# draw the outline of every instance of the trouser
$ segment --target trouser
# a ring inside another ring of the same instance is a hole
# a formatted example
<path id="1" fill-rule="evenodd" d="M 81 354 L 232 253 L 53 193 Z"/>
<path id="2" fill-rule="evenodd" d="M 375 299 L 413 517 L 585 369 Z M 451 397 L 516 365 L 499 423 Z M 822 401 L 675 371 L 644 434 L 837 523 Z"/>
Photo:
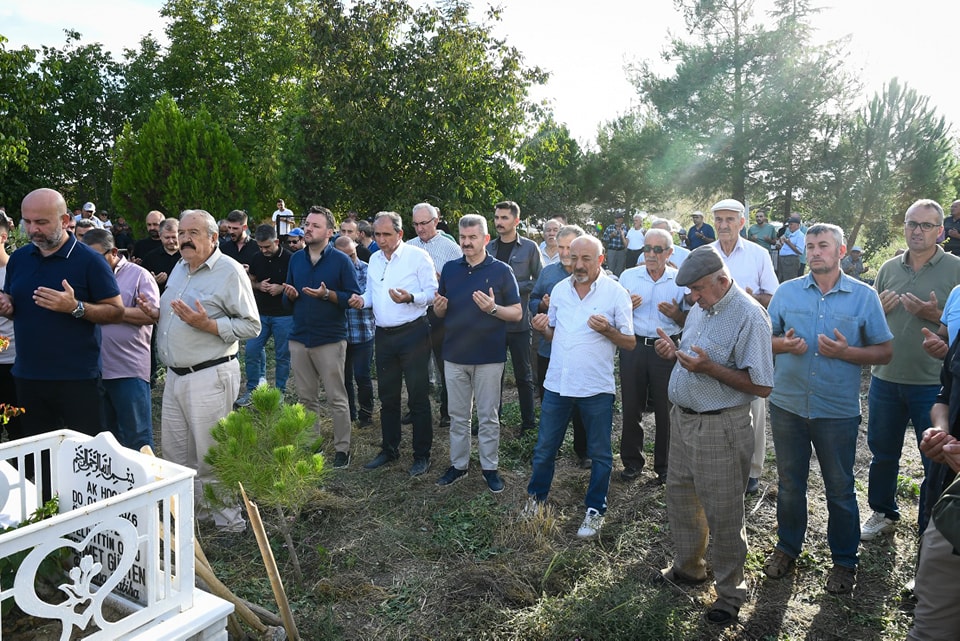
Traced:
<path id="1" fill-rule="evenodd" d="M 457 470 L 466 470 L 469 465 L 471 442 L 471 424 L 473 407 L 475 400 L 478 419 L 478 452 L 482 470 L 497 470 L 500 427 L 498 408 L 500 397 L 500 381 L 505 363 L 468 365 L 445 362 L 445 372 L 450 402 L 450 462 Z"/>
<path id="2" fill-rule="evenodd" d="M 448 406 L 448 390 L 446 380 L 444 374 L 444 361 L 442 355 L 442 347 L 444 339 L 444 319 L 437 317 L 431 306 L 427 310 L 427 318 L 430 325 L 430 334 L 431 348 L 439 379 L 440 393 L 440 417 L 445 418 L 449 417 Z"/>
<path id="3" fill-rule="evenodd" d="M 392 328 L 377 327 L 375 338 L 375 358 L 377 369 L 379 398 L 381 403 L 382 450 L 398 456 L 401 439 L 401 393 L 405 380 L 413 432 L 413 453 L 415 459 L 429 458 L 432 445 L 432 420 L 429 393 L 429 375 L 428 370 L 431 348 L 429 336 L 430 328 L 425 316 L 400 326 Z"/>
<path id="4" fill-rule="evenodd" d="M 100 395 L 105 426 L 112 431 L 121 445 L 136 450 L 146 445 L 153 447 L 154 443 L 153 435 L 151 389 L 148 381 L 135 377 L 103 379 L 100 384 Z"/>
<path id="5" fill-rule="evenodd" d="M 213 470 L 204 459 L 208 451 L 215 443 L 211 433 L 219 420 L 230 413 L 239 392 L 241 380 L 239 362 L 235 359 L 221 364 L 181 376 L 167 368 L 162 404 L 161 433 L 161 449 L 163 458 L 198 471 L 194 481 L 194 494 L 198 519 L 212 518 L 217 527 L 231 531 L 242 531 L 246 526 L 239 506 L 215 507 L 206 504 L 203 486 L 216 483 Z"/>
<path id="6" fill-rule="evenodd" d="M 606 252 L 606 267 L 612 272 L 619 277 L 626 267 L 626 249 L 620 249 L 612 250 L 608 249 Z"/>
<path id="7" fill-rule="evenodd" d="M 914 612 L 914 624 L 907 636 L 907 641 L 957 641 L 960 637 L 960 610 L 957 606 L 960 601 L 960 558 L 950 543 L 936 527 L 935 519 L 930 519 L 922 537 L 915 585 L 913 593 L 917 600 Z"/>
<path id="8" fill-rule="evenodd" d="M 305 408 L 317 414 L 315 429 L 317 436 L 320 430 L 320 387 L 322 383 L 333 424 L 333 445 L 336 452 L 349 453 L 351 425 L 349 407 L 344 379 L 344 367 L 346 348 L 346 340 L 307 348 L 300 341 L 290 340 L 291 363 L 298 395 Z"/>
<path id="9" fill-rule="evenodd" d="M 521 433 L 537 429 L 535 409 L 533 374 L 531 364 L 530 349 L 531 331 L 529 328 L 523 331 L 507 332 L 507 347 L 510 353 L 514 377 L 517 387 L 521 416 Z"/>
<path id="10" fill-rule="evenodd" d="M 658 357 L 653 346 L 644 345 L 644 337 L 638 337 L 638 344 L 634 350 L 620 350 L 620 370 L 623 419 L 620 455 L 625 468 L 642 469 L 644 465 L 642 416 L 649 398 L 654 408 L 655 422 L 654 457 L 654 471 L 659 475 L 667 472 L 670 435 L 670 403 L 668 397 L 668 383 L 675 362 Z"/>
<path id="11" fill-rule="evenodd" d="M 754 445 L 749 403 L 723 410 L 717 415 L 683 413 L 678 405 L 674 406 L 671 417 L 671 442 L 666 490 L 667 513 L 675 550 L 674 566 L 681 574 L 691 577 L 704 577 L 706 569 L 705 555 L 709 537 L 713 540 L 712 560 L 718 598 L 715 607 L 736 614 L 748 595 L 744 573 L 747 545 L 744 515 L 744 494 Z"/>
<path id="12" fill-rule="evenodd" d="M 347 344 L 344 366 L 344 380 L 346 389 L 351 420 L 371 418 L 373 411 L 373 389 L 371 373 L 371 365 L 373 356 L 374 338 L 361 343 Z M 354 389 L 354 380 L 356 384 L 356 393 Z M 357 406 L 359 402 L 359 411 Z"/>
<path id="13" fill-rule="evenodd" d="M 784 282 L 791 279 L 799 277 L 801 274 L 800 256 L 796 255 L 786 255 L 780 254 L 778 262 L 778 274 L 780 282 Z"/>
<path id="14" fill-rule="evenodd" d="M 757 478 L 761 476 L 766 455 L 766 418 L 767 414 L 766 405 L 766 399 L 758 396 L 751 404 L 751 414 L 755 440 L 753 456 L 751 460 L 750 477 Z"/>
<path id="15" fill-rule="evenodd" d="M 573 430 L 573 447 L 575 455 L 579 458 L 586 458 L 587 444 L 586 431 L 584 425 L 579 406 L 574 405 L 571 413 Z M 538 354 L 538 363 L 537 372 L 538 376 L 539 396 L 542 404 L 544 394 L 544 382 L 547 370 L 549 366 L 550 358 Z"/>

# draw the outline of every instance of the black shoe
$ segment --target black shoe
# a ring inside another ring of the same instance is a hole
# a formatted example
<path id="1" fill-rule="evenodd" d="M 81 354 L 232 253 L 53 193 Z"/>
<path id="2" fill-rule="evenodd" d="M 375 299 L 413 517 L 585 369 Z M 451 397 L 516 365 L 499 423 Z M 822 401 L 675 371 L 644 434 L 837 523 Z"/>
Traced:
<path id="1" fill-rule="evenodd" d="M 667 480 L 667 474 L 668 473 L 664 472 L 662 473 L 658 473 L 657 476 L 656 481 L 656 485 L 665 485 L 665 484 Z"/>
<path id="2" fill-rule="evenodd" d="M 371 416 L 360 416 L 357 420 L 357 426 L 360 428 L 368 427 L 372 425 L 372 420 Z"/>
<path id="3" fill-rule="evenodd" d="M 408 425 L 412 424 L 413 421 L 410 412 L 407 412 L 401 416 L 401 424 L 404 425 Z"/>
<path id="4" fill-rule="evenodd" d="M 620 475 L 620 479 L 625 482 L 632 482 L 636 480 L 641 476 L 642 470 L 641 468 L 630 466 L 626 466 Z"/>
<path id="5" fill-rule="evenodd" d="M 364 466 L 367 469 L 376 469 L 399 458 L 398 454 L 393 454 L 385 450 L 381 450 L 375 458 Z"/>
<path id="6" fill-rule="evenodd" d="M 417 477 L 422 475 L 429 471 L 431 463 L 429 458 L 417 458 L 409 470 L 410 477 Z"/>
<path id="7" fill-rule="evenodd" d="M 448 486 L 464 478 L 468 475 L 468 470 L 459 470 L 453 466 L 450 466 L 443 475 L 435 482 L 439 486 Z"/>
<path id="8" fill-rule="evenodd" d="M 335 455 L 333 466 L 335 469 L 340 468 L 345 468 L 349 466 L 350 458 L 349 452 L 341 452 L 337 451 Z"/>
<path id="9" fill-rule="evenodd" d="M 483 470 L 482 474 L 487 484 L 490 491 L 495 494 L 501 493 L 504 489 L 505 485 L 503 481 L 496 470 Z"/>
<path id="10" fill-rule="evenodd" d="M 759 478 L 754 477 L 750 477 L 747 485 L 745 491 L 745 495 L 756 495 L 759 491 Z"/>
<path id="11" fill-rule="evenodd" d="M 582 456 L 578 458 L 578 468 L 586 470 L 592 468 L 592 459 L 586 456 Z"/>
<path id="12" fill-rule="evenodd" d="M 439 427 L 444 428 L 449 428 L 451 423 L 450 418 L 449 416 L 441 416 L 439 423 Z"/>

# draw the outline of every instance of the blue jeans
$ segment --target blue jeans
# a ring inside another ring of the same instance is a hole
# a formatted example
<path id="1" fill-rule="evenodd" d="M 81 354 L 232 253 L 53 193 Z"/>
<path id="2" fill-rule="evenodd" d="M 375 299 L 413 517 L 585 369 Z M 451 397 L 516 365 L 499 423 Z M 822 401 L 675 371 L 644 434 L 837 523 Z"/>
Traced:
<path id="1" fill-rule="evenodd" d="M 545 501 L 550 489 L 554 474 L 556 457 L 563 440 L 573 408 L 579 409 L 585 427 L 587 443 L 586 456 L 592 459 L 591 475 L 585 499 L 585 507 L 597 509 L 602 515 L 606 509 L 606 499 L 612 468 L 612 458 L 611 436 L 614 395 L 604 393 L 582 398 L 563 396 L 549 390 L 545 390 L 541 408 L 539 432 L 532 463 L 533 471 L 526 491 L 538 501 Z"/>
<path id="2" fill-rule="evenodd" d="M 871 380 L 868 401 L 869 408 L 867 442 L 873 457 L 869 469 L 868 501 L 872 510 L 885 514 L 887 518 L 897 521 L 900 517 L 896 496 L 899 463 L 908 422 L 912 422 L 918 446 L 924 430 L 930 427 L 930 412 L 940 388 L 940 385 L 916 385 L 892 383 L 873 376 Z M 921 454 L 925 477 L 921 487 L 918 521 L 921 533 L 926 525 L 925 511 L 927 488 L 926 478 L 929 474 L 931 463 L 929 459 Z"/>
<path id="3" fill-rule="evenodd" d="M 374 344 L 374 340 L 372 337 L 369 341 L 355 344 L 347 344 L 344 368 L 344 377 L 351 420 L 357 420 L 358 416 L 367 419 L 371 418 L 373 410 L 373 389 L 371 371 Z M 358 389 L 354 392 L 354 380 Z M 357 402 L 359 402 L 359 415 L 358 413 Z"/>
<path id="4" fill-rule="evenodd" d="M 111 431 L 122 445 L 138 450 L 145 445 L 154 446 L 152 422 L 151 390 L 149 382 L 136 377 L 101 380 L 99 389 L 102 411 L 105 427 Z"/>
<path id="5" fill-rule="evenodd" d="M 256 388 L 261 378 L 265 378 L 266 370 L 266 357 L 265 346 L 269 338 L 273 336 L 275 348 L 275 371 L 276 387 L 285 392 L 290 370 L 289 336 L 293 327 L 293 316 L 266 316 L 260 315 L 261 331 L 257 337 L 247 340 L 245 344 L 245 362 L 246 388 L 248 392 Z"/>
<path id="6" fill-rule="evenodd" d="M 859 427 L 861 416 L 839 419 L 807 419 L 770 404 L 770 414 L 779 480 L 777 504 L 778 548 L 793 558 L 797 558 L 801 552 L 807 525 L 807 483 L 810 467 L 811 449 L 815 449 L 824 485 L 828 510 L 827 538 L 834 564 L 849 567 L 856 567 L 858 562 L 857 552 L 860 540 L 860 525 L 853 473 Z"/>

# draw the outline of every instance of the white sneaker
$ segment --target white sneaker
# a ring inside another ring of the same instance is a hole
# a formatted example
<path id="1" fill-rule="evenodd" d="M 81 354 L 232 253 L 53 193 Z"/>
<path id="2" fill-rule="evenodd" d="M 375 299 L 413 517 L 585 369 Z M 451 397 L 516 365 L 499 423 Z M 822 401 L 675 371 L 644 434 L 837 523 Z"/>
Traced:
<path id="1" fill-rule="evenodd" d="M 860 541 L 870 541 L 877 537 L 879 534 L 891 532 L 896 528 L 896 521 L 886 517 L 884 513 L 878 512 L 874 512 L 870 518 L 862 525 Z"/>
<path id="2" fill-rule="evenodd" d="M 599 532 L 603 525 L 604 517 L 595 508 L 588 508 L 584 519 L 577 533 L 578 538 L 585 539 L 594 538 Z"/>

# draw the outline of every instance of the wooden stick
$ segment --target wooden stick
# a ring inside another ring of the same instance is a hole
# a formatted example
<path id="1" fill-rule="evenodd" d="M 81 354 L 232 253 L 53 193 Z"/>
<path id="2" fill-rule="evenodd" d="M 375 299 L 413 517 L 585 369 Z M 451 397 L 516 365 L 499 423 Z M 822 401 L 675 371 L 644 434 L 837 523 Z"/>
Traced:
<path id="1" fill-rule="evenodd" d="M 281 577 L 268 541 L 265 529 L 256 504 L 249 500 L 242 485 L 238 483 L 259 548 L 267 570 L 268 575 L 286 632 L 291 641 L 301 641 L 283 586 Z"/>

